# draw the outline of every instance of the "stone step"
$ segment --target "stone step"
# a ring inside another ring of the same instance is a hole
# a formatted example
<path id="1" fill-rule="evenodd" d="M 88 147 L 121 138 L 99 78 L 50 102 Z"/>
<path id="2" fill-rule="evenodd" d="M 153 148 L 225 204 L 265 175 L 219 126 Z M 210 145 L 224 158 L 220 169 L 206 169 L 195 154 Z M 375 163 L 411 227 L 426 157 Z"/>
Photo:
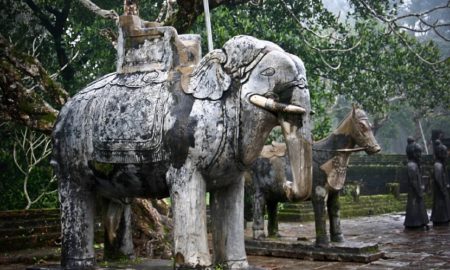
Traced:
<path id="1" fill-rule="evenodd" d="M 381 203 L 373 204 L 365 204 L 361 205 L 357 204 L 341 204 L 340 210 L 343 211 L 347 210 L 351 210 L 359 208 L 382 208 L 386 209 L 393 208 L 404 207 L 406 206 L 406 202 L 398 201 L 393 202 L 390 201 Z M 313 212 L 313 210 L 312 206 L 308 208 L 299 208 L 291 207 L 287 208 L 285 207 L 280 209 L 279 212 L 280 213 L 293 212 L 291 213 L 300 212 Z"/>
<path id="2" fill-rule="evenodd" d="M 396 200 L 393 196 L 370 196 L 376 198 L 368 198 L 365 196 L 360 197 L 359 201 L 357 203 L 350 198 L 345 197 L 341 197 L 340 200 L 341 208 L 350 207 L 364 207 L 380 205 L 387 204 L 406 204 L 407 201 L 406 194 L 402 194 L 401 198 Z M 306 202 L 294 203 L 284 203 L 280 210 L 301 209 L 307 209 L 305 210 L 312 209 L 312 205 L 311 201 L 304 201 Z M 425 204 L 431 203 L 431 198 L 426 197 Z"/>
<path id="3" fill-rule="evenodd" d="M 61 229 L 61 228 L 59 224 L 55 224 L 53 225 L 49 225 L 26 227 L 19 226 L 15 228 L 0 229 L 0 239 L 7 237 L 23 236 L 36 234 L 47 233 L 51 233 L 55 232 L 60 233 Z"/>
<path id="4" fill-rule="evenodd" d="M 58 246 L 60 241 L 61 227 L 60 213 L 59 209 L 37 209 L 35 210 L 21 210 L 0 212 L 0 251 L 7 251 L 24 249 L 28 248 L 51 247 Z M 99 219 L 96 219 L 95 237 L 95 241 L 99 243 L 103 241 L 104 232 Z"/>
<path id="5" fill-rule="evenodd" d="M 54 232 L 50 233 L 43 233 L 27 235 L 23 236 L 3 237 L 0 240 L 0 251 L 4 252 L 5 251 L 17 250 L 29 248 L 33 248 L 45 246 L 51 247 L 54 246 L 58 246 L 60 242 L 60 232 Z"/>
<path id="6" fill-rule="evenodd" d="M 382 207 L 392 205 L 406 205 L 406 201 L 398 200 L 390 200 L 388 201 L 372 203 L 366 203 L 360 204 L 355 202 L 350 204 L 346 203 L 340 203 L 340 208 L 343 209 L 363 208 L 372 207 Z M 309 203 L 309 207 L 296 207 L 296 205 L 294 205 L 284 206 L 280 208 L 280 212 L 285 211 L 289 212 L 290 211 L 313 211 L 312 203 L 310 201 Z"/>
<path id="7" fill-rule="evenodd" d="M 5 229 L 24 228 L 29 228 L 41 226 L 46 225 L 44 226 L 59 225 L 60 223 L 60 217 L 43 217 L 43 218 L 21 219 L 14 219 L 6 221 L 1 221 L 0 224 L 0 229 Z"/>
<path id="8" fill-rule="evenodd" d="M 346 197 L 341 197 L 340 200 L 341 207 L 345 207 L 349 206 L 354 207 L 354 206 L 361 207 L 370 206 L 382 203 L 393 203 L 397 202 L 402 203 L 406 203 L 407 199 L 404 195 L 398 199 L 394 199 L 396 198 L 392 197 L 385 198 L 387 197 L 381 197 L 377 199 L 373 199 L 361 197 L 360 198 L 358 202 L 354 202 L 353 200 L 345 198 Z M 312 209 L 312 202 L 310 201 L 305 201 L 307 202 L 293 203 L 284 203 L 282 209 L 281 207 L 282 210 L 287 209 Z"/>
<path id="9" fill-rule="evenodd" d="M 343 210 L 342 209 L 340 213 L 342 218 L 346 218 L 362 216 L 368 216 L 387 213 L 400 211 L 404 211 L 404 206 L 400 208 L 381 208 L 377 207 L 371 208 L 363 208 Z M 314 214 L 311 210 L 311 212 L 300 213 L 296 212 L 283 212 L 279 213 L 278 218 L 279 221 L 292 222 L 297 222 L 314 221 Z"/>
<path id="10" fill-rule="evenodd" d="M 379 259 L 383 257 L 384 253 L 379 250 L 378 244 L 374 243 L 366 243 L 346 241 L 347 242 L 336 244 L 331 244 L 325 247 L 319 247 L 310 242 L 300 241 L 293 239 L 282 239 L 278 240 L 268 239 L 260 240 L 246 239 L 245 246 L 247 254 L 261 256 L 267 256 L 293 258 L 307 260 L 336 261 L 342 261 L 368 263 Z"/>
<path id="11" fill-rule="evenodd" d="M 11 221 L 11 220 L 30 219 L 38 218 L 41 219 L 44 217 L 48 218 L 53 217 L 59 217 L 60 213 L 59 209 L 31 209 L 27 210 L 21 210 L 1 211 L 0 214 L 0 222 Z"/>

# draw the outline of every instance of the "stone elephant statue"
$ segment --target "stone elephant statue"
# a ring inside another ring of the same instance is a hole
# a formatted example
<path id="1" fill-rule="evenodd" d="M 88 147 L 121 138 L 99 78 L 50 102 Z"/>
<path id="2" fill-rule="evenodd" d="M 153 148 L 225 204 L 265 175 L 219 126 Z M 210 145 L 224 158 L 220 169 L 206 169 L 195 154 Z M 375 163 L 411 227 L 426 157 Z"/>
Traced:
<path id="1" fill-rule="evenodd" d="M 229 268 L 244 268 L 248 266 L 244 245 L 243 212 L 244 184 L 242 174 L 257 159 L 268 135 L 274 126 L 281 125 L 292 154 L 290 158 L 295 168 L 303 167 L 293 172 L 297 197 L 309 197 L 312 179 L 310 108 L 310 100 L 304 65 L 299 58 L 286 52 L 275 44 L 248 36 L 237 36 L 226 42 L 223 47 L 207 54 L 198 64 L 195 60 L 200 47 L 192 36 L 178 36 L 174 28 L 156 26 L 141 22 L 137 16 L 120 16 L 121 26 L 117 72 L 107 75 L 84 88 L 67 102 L 61 110 L 53 132 L 53 164 L 58 177 L 62 217 L 62 267 L 73 269 L 93 268 L 95 264 L 93 244 L 95 199 L 97 195 L 116 204 L 125 203 L 131 197 L 171 198 L 174 226 L 174 258 L 177 266 L 190 268 L 203 267 L 219 264 Z M 212 260 L 208 249 L 205 192 L 210 192 L 210 204 L 214 255 Z M 112 231 L 123 225 L 113 217 L 109 226 Z M 127 241 L 118 248 L 129 252 L 132 247 Z M 131 232 L 126 233 L 120 237 L 127 238 Z"/>
<path id="2" fill-rule="evenodd" d="M 315 217 L 316 237 L 316 245 L 326 245 L 330 242 L 330 238 L 327 234 L 326 227 L 326 207 L 328 210 L 331 240 L 335 242 L 340 242 L 344 241 L 340 225 L 339 208 L 339 193 L 345 182 L 347 167 L 351 153 L 363 150 L 370 154 L 378 153 L 381 149 L 372 132 L 366 113 L 362 110 L 354 107 L 333 133 L 327 137 L 313 144 L 313 189 L 311 198 L 313 205 Z M 286 154 L 286 145 L 281 143 L 264 146 L 261 155 L 253 165 L 247 175 L 250 179 L 246 179 L 253 194 L 253 239 L 259 239 L 265 237 L 264 228 L 264 213 L 267 205 L 268 219 L 268 232 L 270 237 L 276 237 L 278 233 L 278 223 L 277 216 L 278 202 L 300 201 L 291 195 L 291 182 L 292 177 L 289 162 L 289 158 Z"/>

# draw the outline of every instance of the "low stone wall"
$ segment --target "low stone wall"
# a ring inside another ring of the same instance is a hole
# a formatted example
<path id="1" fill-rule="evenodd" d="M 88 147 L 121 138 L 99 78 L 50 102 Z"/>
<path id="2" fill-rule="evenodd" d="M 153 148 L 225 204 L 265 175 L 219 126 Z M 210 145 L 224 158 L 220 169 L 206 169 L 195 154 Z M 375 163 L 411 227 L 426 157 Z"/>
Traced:
<path id="1" fill-rule="evenodd" d="M 374 155 L 351 155 L 347 175 L 347 183 L 358 183 L 360 186 L 360 194 L 365 195 L 382 194 L 386 194 L 387 190 L 386 187 L 388 183 L 396 183 L 400 184 L 400 192 L 407 192 L 406 164 L 407 160 L 406 155 L 385 155 L 378 154 Z M 422 158 L 422 166 L 426 184 L 428 190 L 430 190 L 430 177 L 432 173 L 432 168 L 434 161 L 432 155 L 424 155 Z M 449 159 L 447 168 L 448 168 L 450 174 L 450 161 Z"/>
<path id="2" fill-rule="evenodd" d="M 60 217 L 58 209 L 39 209 L 37 210 L 28 210 L 8 211 L 0 212 L 0 251 L 20 250 L 21 249 L 32 248 L 44 246 L 58 246 L 60 243 Z"/>
<path id="3" fill-rule="evenodd" d="M 26 210 L 4 211 L 0 212 L 0 252 L 4 252 L 31 248 L 46 247 L 59 247 L 61 242 L 60 209 L 34 209 L 32 210 Z M 96 243 L 103 242 L 103 229 L 99 222 L 96 222 Z"/>
<path id="4" fill-rule="evenodd" d="M 341 208 L 340 213 L 342 218 L 349 218 L 361 216 L 368 216 L 396 212 L 405 211 L 406 206 L 407 194 L 403 193 L 396 198 L 394 195 L 388 194 L 382 195 L 360 196 L 356 201 L 350 196 L 341 196 L 340 201 Z M 286 203 L 281 206 L 279 212 L 279 221 L 292 222 L 297 222 L 314 221 L 314 214 L 311 201 L 304 201 L 306 202 L 294 203 Z M 431 208 L 432 203 L 432 199 L 430 195 L 426 195 L 425 201 L 427 208 Z"/>

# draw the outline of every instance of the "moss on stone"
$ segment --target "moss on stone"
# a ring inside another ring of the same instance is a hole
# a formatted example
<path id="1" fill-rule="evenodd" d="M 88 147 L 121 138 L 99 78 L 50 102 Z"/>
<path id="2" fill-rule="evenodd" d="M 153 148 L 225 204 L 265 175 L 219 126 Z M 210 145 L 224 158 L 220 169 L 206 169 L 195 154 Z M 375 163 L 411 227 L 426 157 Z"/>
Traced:
<path id="1" fill-rule="evenodd" d="M 101 173 L 102 175 L 106 176 L 106 177 L 111 175 L 114 169 L 114 165 L 113 164 L 97 162 L 98 161 L 93 161 L 94 168 L 97 173 Z"/>
<path id="2" fill-rule="evenodd" d="M 407 198 L 407 193 L 402 193 L 397 198 L 392 194 L 382 194 L 366 196 L 360 196 L 359 202 L 355 202 L 351 196 L 340 196 L 340 203 L 341 207 L 340 209 L 341 217 L 345 218 L 349 218 L 365 216 L 378 215 L 387 213 L 400 212 L 405 211 Z M 310 200 L 306 202 L 296 203 L 286 203 L 279 212 L 279 221 L 314 221 L 314 213 L 312 209 Z M 425 199 L 425 204 L 428 209 L 431 208 L 432 202 L 432 197 L 430 194 L 426 194 Z"/>

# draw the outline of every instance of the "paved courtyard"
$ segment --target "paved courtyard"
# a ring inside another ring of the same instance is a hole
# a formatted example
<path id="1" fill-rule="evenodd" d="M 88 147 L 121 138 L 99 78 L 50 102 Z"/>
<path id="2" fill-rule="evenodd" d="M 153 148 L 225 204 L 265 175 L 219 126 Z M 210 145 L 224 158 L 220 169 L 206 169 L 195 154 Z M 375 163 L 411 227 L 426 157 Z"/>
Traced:
<path id="1" fill-rule="evenodd" d="M 430 230 L 426 231 L 405 231 L 403 225 L 404 217 L 404 213 L 399 213 L 395 214 L 388 214 L 377 216 L 346 219 L 341 222 L 344 234 L 347 240 L 353 241 L 370 242 L 378 243 L 381 250 L 385 252 L 385 258 L 373 262 L 368 264 L 344 262 L 328 262 L 297 260 L 286 259 L 255 256 L 249 256 L 249 262 L 253 265 L 272 270 L 309 269 L 425 269 L 450 269 L 450 227 L 436 227 L 430 226 Z M 280 235 L 290 237 L 304 237 L 311 241 L 314 241 L 314 222 L 302 223 L 280 223 Z M 247 235 L 251 236 L 251 230 L 247 230 Z"/>
<path id="2" fill-rule="evenodd" d="M 312 269 L 330 269 L 334 270 L 343 269 L 444 269 L 450 269 L 450 227 L 435 227 L 431 226 L 429 231 L 405 231 L 403 227 L 404 213 L 399 213 L 342 220 L 342 228 L 347 240 L 351 241 L 374 242 L 378 243 L 381 250 L 385 252 L 385 257 L 369 264 L 345 262 L 332 262 L 299 260 L 284 258 L 253 256 L 248 257 L 250 264 L 258 269 L 277 270 Z M 295 237 L 306 238 L 313 243 L 314 237 L 314 222 L 305 223 L 280 223 L 280 235 L 288 237 Z M 120 268 L 123 269 L 170 269 L 171 261 L 145 260 L 139 266 Z M 0 265 L 1 270 L 25 269 L 27 265 L 19 264 Z M 246 230 L 247 237 L 251 235 L 251 229 Z"/>

